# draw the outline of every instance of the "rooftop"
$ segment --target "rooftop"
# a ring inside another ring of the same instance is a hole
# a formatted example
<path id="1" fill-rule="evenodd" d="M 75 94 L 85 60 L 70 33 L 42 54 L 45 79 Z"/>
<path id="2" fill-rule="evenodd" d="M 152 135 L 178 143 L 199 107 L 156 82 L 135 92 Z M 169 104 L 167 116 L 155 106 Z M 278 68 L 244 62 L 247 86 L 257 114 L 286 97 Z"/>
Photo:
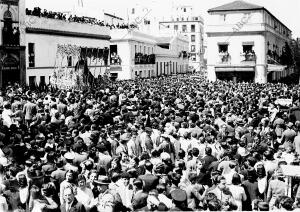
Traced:
<path id="1" fill-rule="evenodd" d="M 241 0 L 237 0 L 239 1 L 236 1 L 219 6 L 208 10 L 208 12 L 228 11 L 232 11 L 247 10 L 251 10 L 264 9 L 264 7 L 258 5 L 252 4 Z"/>
<path id="2" fill-rule="evenodd" d="M 292 31 L 285 25 L 276 17 L 269 11 L 264 7 L 250 3 L 247 2 L 243 0 L 238 0 L 236 1 L 219 6 L 208 10 L 208 13 L 214 12 L 218 12 L 235 11 L 244 11 L 259 10 L 263 10 L 270 14 L 273 18 L 279 22 L 284 26 L 290 31 Z"/>
<path id="3" fill-rule="evenodd" d="M 169 44 L 173 38 L 174 37 L 157 37 L 156 40 L 158 44 Z"/>

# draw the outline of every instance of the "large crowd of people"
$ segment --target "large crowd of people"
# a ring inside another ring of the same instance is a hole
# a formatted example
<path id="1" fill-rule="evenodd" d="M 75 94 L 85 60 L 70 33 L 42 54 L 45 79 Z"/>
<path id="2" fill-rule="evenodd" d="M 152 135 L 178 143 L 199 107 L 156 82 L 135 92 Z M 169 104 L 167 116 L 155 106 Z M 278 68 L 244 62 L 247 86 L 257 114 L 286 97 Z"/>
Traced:
<path id="1" fill-rule="evenodd" d="M 42 8 L 36 7 L 32 10 L 28 10 L 30 9 L 26 8 L 26 15 L 29 15 L 41 17 L 66 21 L 79 23 L 95 25 L 104 26 L 108 27 L 111 29 L 128 29 L 137 28 L 137 25 L 133 23 L 131 24 L 126 24 L 122 23 L 112 24 L 105 23 L 105 21 L 98 20 L 98 19 L 80 16 L 72 15 L 68 15 L 68 17 L 65 13 L 59 12 L 47 11 L 45 8 L 42 12 Z"/>
<path id="2" fill-rule="evenodd" d="M 300 190 L 298 178 L 285 175 L 287 165 L 299 166 L 300 140 L 299 102 L 300 96 L 299 86 L 280 84 L 259 84 L 226 82 L 222 81 L 210 82 L 187 76 L 174 76 L 151 79 L 140 79 L 132 81 L 119 81 L 79 90 L 64 90 L 54 89 L 30 90 L 14 85 L 9 86 L 2 90 L 0 97 L 1 114 L 0 137 L 0 211 L 28 211 L 32 212 L 51 211 L 71 212 L 98 211 L 202 211 L 258 211 L 277 210 L 288 211 L 299 210 Z M 293 100 L 292 104 L 284 108 L 276 103 L 282 96 Z"/>

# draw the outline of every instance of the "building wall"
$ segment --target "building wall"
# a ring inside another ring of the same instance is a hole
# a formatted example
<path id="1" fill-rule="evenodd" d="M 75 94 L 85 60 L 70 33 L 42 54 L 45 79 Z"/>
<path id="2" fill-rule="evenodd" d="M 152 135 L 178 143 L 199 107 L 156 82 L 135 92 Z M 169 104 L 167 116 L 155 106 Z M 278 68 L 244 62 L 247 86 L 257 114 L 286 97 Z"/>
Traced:
<path id="1" fill-rule="evenodd" d="M 180 18 L 178 22 L 175 18 L 175 21 L 165 22 L 160 22 L 160 31 L 163 32 L 171 32 L 175 34 L 181 34 L 185 36 L 188 40 L 189 42 L 188 46 L 188 51 L 190 54 L 189 66 L 196 70 L 200 70 L 204 65 L 204 44 L 203 46 L 204 38 L 203 34 L 204 32 L 203 25 L 204 24 L 199 21 L 179 21 L 181 20 Z M 192 33 L 191 26 L 194 25 L 195 29 Z M 183 31 L 183 26 L 186 26 L 187 31 Z M 192 35 L 196 38 L 192 41 Z M 194 49 L 194 51 L 192 51 L 192 45 Z"/>
<path id="2" fill-rule="evenodd" d="M 155 77 L 160 76 L 164 74 L 170 75 L 176 73 L 176 66 L 177 68 L 177 73 L 186 73 L 188 66 L 188 60 L 178 56 L 180 52 L 188 50 L 188 41 L 184 37 L 180 36 L 175 36 L 170 43 L 170 49 L 164 49 L 158 46 L 156 43 L 155 37 L 150 36 L 137 31 L 113 30 L 112 33 L 112 38 L 111 45 L 117 45 L 118 54 L 121 59 L 121 65 L 117 65 L 113 66 L 111 64 L 110 71 L 111 74 L 117 74 L 119 80 L 126 79 L 124 80 L 134 79 L 137 77 L 144 78 Z M 135 64 L 135 53 L 150 54 L 155 54 L 156 58 L 155 64 Z"/>
<path id="3" fill-rule="evenodd" d="M 49 78 L 52 74 L 55 66 L 67 66 L 67 58 L 62 58 L 57 55 L 57 44 L 64 45 L 70 44 L 74 45 L 91 48 L 100 48 L 109 47 L 109 41 L 103 41 L 95 39 L 85 38 L 75 38 L 63 36 L 58 36 L 35 34 L 26 34 L 26 45 L 28 50 L 28 47 L 29 43 L 34 43 L 35 49 L 35 67 L 29 67 L 29 59 L 28 51 L 26 53 L 26 59 L 27 74 L 26 81 L 28 84 L 30 76 L 36 76 L 36 81 L 39 85 L 40 80 L 40 76 L 45 76 L 46 83 L 49 83 Z M 91 72 L 94 73 L 94 69 L 97 74 L 99 74 L 105 70 L 104 64 L 102 64 L 98 61 L 88 61 L 89 66 L 98 66 L 96 67 L 91 67 Z M 72 58 L 72 67 L 75 68 L 76 63 L 78 60 L 78 58 Z"/>
<path id="4" fill-rule="evenodd" d="M 105 14 L 103 16 L 104 23 L 106 23 L 110 25 L 124 24 L 124 20 L 120 18 L 118 18 Z"/>
<path id="5" fill-rule="evenodd" d="M 109 48 L 109 31 L 107 27 L 94 26 L 90 25 L 75 23 L 71 23 L 63 21 L 51 19 L 41 18 L 30 16 L 26 16 L 27 31 L 26 35 L 26 65 L 27 69 L 26 74 L 26 83 L 29 84 L 29 78 L 35 76 L 36 83 L 39 84 L 41 76 L 45 76 L 45 82 L 49 84 L 49 77 L 53 74 L 54 68 L 58 66 L 67 67 L 67 57 L 61 58 L 57 53 L 57 45 L 73 45 L 90 48 Z M 91 73 L 97 76 L 104 73 L 106 69 L 103 62 L 97 61 L 98 60 L 92 61 L 88 60 L 88 65 L 89 63 Z M 35 67 L 29 67 L 29 43 L 34 43 Z M 72 58 L 72 66 L 68 68 L 74 68 L 79 58 Z M 104 39 L 98 38 L 97 35 L 103 35 Z M 38 29 L 38 31 L 28 31 L 30 29 Z M 90 36 L 97 36 L 94 38 L 88 36 Z"/>
<path id="6" fill-rule="evenodd" d="M 213 81 L 216 80 L 215 67 L 222 65 L 234 68 L 235 66 L 245 67 L 254 65 L 255 76 L 254 81 L 259 83 L 263 83 L 267 82 L 267 55 L 268 49 L 273 50 L 273 46 L 278 45 L 278 50 L 277 52 L 280 56 L 282 52 L 282 48 L 289 39 L 291 33 L 284 25 L 277 21 L 276 23 L 280 25 L 280 30 L 271 26 L 275 18 L 264 11 L 238 12 L 231 11 L 229 12 L 212 12 L 208 21 L 210 23 L 207 27 L 208 40 L 207 44 L 208 48 L 207 50 L 208 68 L 208 79 Z M 253 49 L 256 56 L 256 62 L 246 63 L 242 62 L 241 54 L 243 51 L 243 42 L 253 42 L 254 44 Z M 220 64 L 220 58 L 219 54 L 218 43 L 229 43 L 228 52 L 230 55 L 230 61 L 226 64 Z M 287 33 L 282 33 L 284 29 Z"/>

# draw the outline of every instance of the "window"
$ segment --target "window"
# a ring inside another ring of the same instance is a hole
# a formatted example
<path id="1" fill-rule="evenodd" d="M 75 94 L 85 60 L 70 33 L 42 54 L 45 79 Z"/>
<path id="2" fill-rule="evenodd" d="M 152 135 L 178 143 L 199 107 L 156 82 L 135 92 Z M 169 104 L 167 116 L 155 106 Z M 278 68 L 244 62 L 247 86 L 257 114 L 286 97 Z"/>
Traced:
<path id="1" fill-rule="evenodd" d="M 139 53 L 142 53 L 142 47 L 140 45 L 140 49 Z"/>
<path id="2" fill-rule="evenodd" d="M 132 14 L 135 14 L 135 8 L 132 8 Z"/>
<path id="3" fill-rule="evenodd" d="M 29 67 L 35 67 L 35 47 L 34 43 L 28 43 L 28 47 L 29 63 Z"/>
<path id="4" fill-rule="evenodd" d="M 186 32 L 187 30 L 187 26 L 186 25 L 182 25 L 182 32 Z"/>
<path id="5" fill-rule="evenodd" d="M 183 11 L 186 12 L 186 8 L 184 8 Z"/>
<path id="6" fill-rule="evenodd" d="M 176 18 L 177 21 L 179 21 L 179 18 Z"/>
<path id="7" fill-rule="evenodd" d="M 195 17 L 196 22 L 198 19 L 198 17 Z"/>
<path id="8" fill-rule="evenodd" d="M 221 44 L 217 45 L 219 46 L 219 53 L 223 53 L 221 52 L 225 53 L 228 52 L 228 44 Z"/>
<path id="9" fill-rule="evenodd" d="M 67 64 L 69 67 L 72 66 L 72 56 L 67 56 Z"/>
<path id="10" fill-rule="evenodd" d="M 46 84 L 45 81 L 45 76 L 40 76 L 40 85 L 45 85 Z"/>
<path id="11" fill-rule="evenodd" d="M 195 52 L 195 45 L 191 45 L 191 52 Z"/>
<path id="12" fill-rule="evenodd" d="M 191 25 L 191 32 L 195 32 L 195 25 Z"/>
<path id="13" fill-rule="evenodd" d="M 178 25 L 174 25 L 174 30 L 177 31 L 178 29 Z"/>
<path id="14" fill-rule="evenodd" d="M 224 22 L 226 21 L 226 14 L 222 14 L 221 16 L 220 14 L 220 19 L 223 23 Z"/>
<path id="15" fill-rule="evenodd" d="M 150 54 L 150 47 L 148 47 L 148 54 Z"/>
<path id="16" fill-rule="evenodd" d="M 196 54 L 191 54 L 191 59 L 192 61 L 196 61 Z"/>
<path id="17" fill-rule="evenodd" d="M 135 52 L 133 53 L 137 53 L 137 45 L 135 45 Z"/>
<path id="18" fill-rule="evenodd" d="M 29 86 L 32 87 L 36 86 L 36 76 L 29 76 Z"/>
<path id="19" fill-rule="evenodd" d="M 195 35 L 191 35 L 191 42 L 195 42 Z"/>
<path id="20" fill-rule="evenodd" d="M 146 54 L 146 46 L 144 46 L 144 54 Z"/>
<path id="21" fill-rule="evenodd" d="M 253 45 L 243 45 L 243 52 L 245 53 L 254 51 L 253 50 Z"/>

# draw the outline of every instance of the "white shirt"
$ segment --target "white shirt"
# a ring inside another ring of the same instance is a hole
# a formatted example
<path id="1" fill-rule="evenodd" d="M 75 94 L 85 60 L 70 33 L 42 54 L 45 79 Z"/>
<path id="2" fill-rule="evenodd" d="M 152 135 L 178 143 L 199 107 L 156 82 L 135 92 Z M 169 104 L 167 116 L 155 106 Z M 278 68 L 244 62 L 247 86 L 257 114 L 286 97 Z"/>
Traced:
<path id="1" fill-rule="evenodd" d="M 8 126 L 6 127 L 10 127 L 11 123 L 12 125 L 12 121 L 11 117 L 13 114 L 11 110 L 9 109 L 4 109 L 2 113 L 3 125 Z"/>
<path id="2" fill-rule="evenodd" d="M 163 194 L 158 194 L 158 198 L 160 202 L 164 203 L 167 207 L 169 209 L 173 207 L 173 205 L 172 200 L 167 197 Z"/>

